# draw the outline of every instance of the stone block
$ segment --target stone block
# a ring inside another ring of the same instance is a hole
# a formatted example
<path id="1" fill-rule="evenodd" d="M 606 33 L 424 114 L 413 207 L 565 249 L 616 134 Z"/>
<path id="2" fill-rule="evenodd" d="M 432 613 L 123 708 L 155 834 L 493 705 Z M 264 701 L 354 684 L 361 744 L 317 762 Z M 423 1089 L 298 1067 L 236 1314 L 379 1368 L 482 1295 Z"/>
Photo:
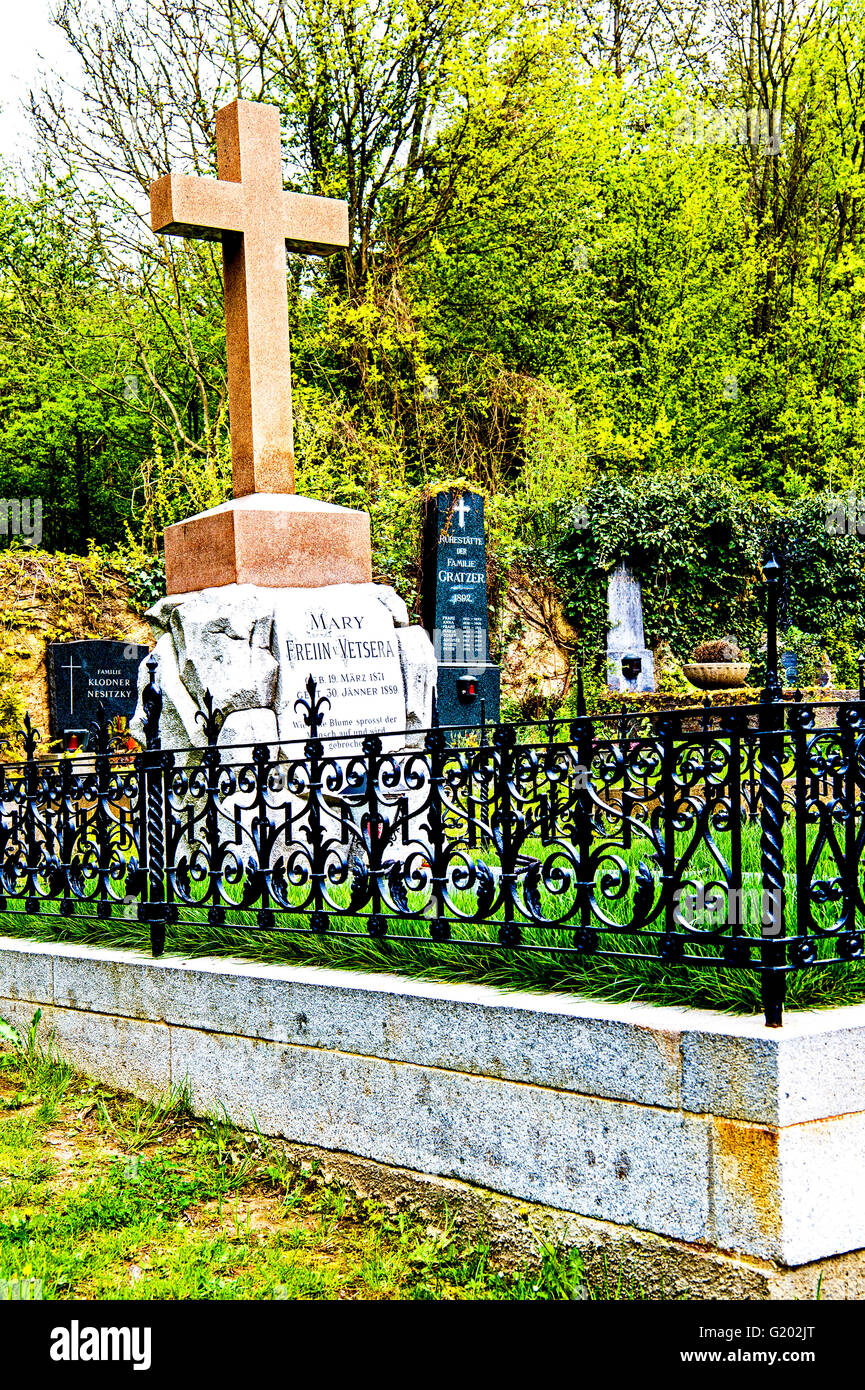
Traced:
<path id="1" fill-rule="evenodd" d="M 707 1112 L 758 1123 L 772 1124 L 777 1122 L 778 1041 L 764 1029 L 764 1036 L 741 1036 L 732 1031 L 705 1031 L 701 1028 L 686 1028 L 682 1032 L 682 1105 L 686 1110 L 700 1113 Z"/>
<path id="2" fill-rule="evenodd" d="M 715 1118 L 712 1125 L 711 1182 L 713 1221 L 712 1242 L 724 1250 L 771 1258 L 779 1255 L 783 1237 L 780 1176 L 778 1160 L 778 1131 L 770 1127 L 750 1124 L 740 1121 Z"/>
<path id="3" fill-rule="evenodd" d="M 862 1177 L 865 1164 L 865 1113 L 843 1115 L 781 1128 L 778 1143 L 782 1199 L 782 1235 L 778 1255 L 784 1263 L 793 1266 L 865 1247 L 865 1184 Z"/>
<path id="4" fill-rule="evenodd" d="M 145 1096 L 163 1094 L 171 1084 L 169 1029 L 163 1024 L 41 1004 L 42 1015 L 36 1033 L 36 1044 L 48 1052 L 54 1051 L 77 1070 L 119 1090 Z M 9 1001 L 10 1022 L 23 1034 L 28 1028 L 37 1007 L 31 1002 Z M 0 1017 L 4 1014 L 4 1001 L 0 999 Z"/>
<path id="5" fill-rule="evenodd" d="M 142 953 L 64 946 L 55 949 L 54 999 L 66 1007 L 162 1021 L 226 1033 L 472 1073 L 672 1108 L 678 1105 L 678 1034 L 651 1026 L 651 1011 L 628 1011 L 622 1006 L 550 996 L 510 993 L 481 986 L 443 984 L 370 974 L 216 959 L 186 960 L 166 956 L 154 961 Z"/>
<path id="6" fill-rule="evenodd" d="M 764 1124 L 784 1126 L 865 1109 L 865 1005 L 841 1009 L 786 1014 L 782 1030 L 767 1030 L 758 1018 L 719 1018 L 708 1013 L 697 1014 L 682 1030 L 682 1104 L 688 1111 L 705 1112 Z"/>
<path id="7" fill-rule="evenodd" d="M 691 1240 L 704 1238 L 708 1217 L 708 1122 L 663 1109 L 604 1101 L 554 1090 L 338 1053 L 171 1027 L 172 1081 L 178 1085 L 188 1078 L 197 1111 L 207 1113 L 223 1104 L 236 1124 L 257 1125 L 263 1132 L 438 1175 L 455 1175 L 509 1194 Z"/>
<path id="8" fill-rule="evenodd" d="M 0 1017 L 14 1028 L 23 1039 L 27 1033 L 37 1009 L 41 1009 L 44 1018 L 48 1005 L 20 999 L 13 999 L 0 997 Z M 40 1018 L 40 1026 L 36 1026 L 41 1044 L 45 1044 L 45 1029 Z"/>
<path id="9" fill-rule="evenodd" d="M 152 654 L 158 661 L 157 682 L 162 692 L 163 701 L 159 727 L 162 747 L 167 750 L 191 747 L 204 747 L 206 742 L 201 723 L 197 718 L 198 707 L 183 684 L 178 667 L 173 640 L 170 633 L 164 632 L 158 639 Z M 150 679 L 146 661 L 142 661 L 138 673 L 138 702 L 130 727 L 133 736 L 144 744 L 144 708 L 141 696 Z"/>
<path id="10" fill-rule="evenodd" d="M 274 588 L 312 588 L 343 583 L 364 583 L 372 580 L 369 514 L 289 494 L 259 493 L 240 497 L 165 529 L 166 586 L 169 596 L 233 584 L 255 584 Z"/>
<path id="11" fill-rule="evenodd" d="M 203 708 L 205 693 L 209 690 L 215 708 L 227 716 L 238 710 L 258 709 L 272 704 L 276 690 L 277 662 L 271 651 L 272 613 L 256 604 L 257 592 L 251 585 L 233 585 L 225 591 L 217 605 L 210 594 L 192 594 L 174 608 L 170 619 L 171 631 L 181 682 L 199 708 Z"/>
<path id="12" fill-rule="evenodd" d="M 405 695 L 406 717 L 406 727 L 425 730 L 431 726 L 433 698 L 437 683 L 438 669 L 433 647 L 425 630 L 417 626 L 397 628 L 396 633 Z"/>
<path id="13" fill-rule="evenodd" d="M 220 729 L 217 741 L 219 747 L 237 749 L 236 757 L 242 762 L 251 761 L 254 746 L 258 744 L 270 745 L 278 739 L 277 717 L 274 711 L 268 707 L 238 710 L 228 716 Z M 270 751 L 270 756 L 275 758 L 277 753 L 275 748 Z"/>
<path id="14" fill-rule="evenodd" d="M 722 1249 L 779 1261 L 790 1267 L 865 1247 L 865 1190 L 862 1183 L 862 1157 L 865 1152 L 865 1114 L 852 1114 L 778 1128 L 715 1117 L 712 1122 L 712 1207 L 714 1215 L 714 1243 Z"/>
<path id="15" fill-rule="evenodd" d="M 54 970 L 54 1002 L 62 1008 L 91 1013 L 105 1014 L 145 1022 L 163 1022 L 167 1004 L 173 994 L 177 996 L 176 1011 L 183 1012 L 184 976 L 177 968 L 182 962 L 167 956 L 155 960 L 140 952 L 65 945 L 57 949 Z"/>
<path id="16" fill-rule="evenodd" d="M 52 946 L 39 943 L 22 942 L 15 938 L 0 937 L 0 1001 L 7 999 L 41 1002 L 51 1000 L 53 996 L 53 975 L 54 951 Z M 2 1002 L 0 1002 L 0 1016 L 2 1014 Z"/>
<path id="17" fill-rule="evenodd" d="M 295 703 L 306 696 L 309 676 L 318 681 L 324 736 L 345 732 L 393 734 L 398 749 L 417 741 L 402 731 L 430 724 L 435 665 L 430 640 L 422 628 L 409 626 L 406 605 L 391 587 L 370 582 L 285 589 L 253 584 L 231 584 L 161 599 L 147 613 L 156 635 L 157 681 L 163 692 L 162 745 L 165 749 L 202 748 L 205 741 L 201 718 L 207 689 L 217 709 L 229 718 L 217 742 L 243 742 L 245 733 L 264 743 L 275 741 L 274 716 L 280 739 L 299 739 L 299 752 L 309 732 Z M 143 740 L 142 692 L 150 676 L 144 662 L 138 674 L 139 699 L 131 726 L 136 737 Z M 327 754 L 359 751 L 359 740 L 329 740 Z M 249 721 L 230 719 L 248 711 Z M 194 762 L 198 754 L 181 761 Z"/>

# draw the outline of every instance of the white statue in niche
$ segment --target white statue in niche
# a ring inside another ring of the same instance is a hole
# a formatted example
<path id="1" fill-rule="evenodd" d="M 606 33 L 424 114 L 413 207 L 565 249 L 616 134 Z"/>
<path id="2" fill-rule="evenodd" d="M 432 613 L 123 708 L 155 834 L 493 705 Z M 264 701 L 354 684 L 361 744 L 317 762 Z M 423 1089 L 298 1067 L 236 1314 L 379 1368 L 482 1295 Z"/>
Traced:
<path id="1" fill-rule="evenodd" d="M 622 561 L 612 571 L 608 584 L 608 594 L 607 683 L 610 690 L 637 693 L 655 691 L 653 653 L 647 649 L 645 641 L 640 580 Z"/>

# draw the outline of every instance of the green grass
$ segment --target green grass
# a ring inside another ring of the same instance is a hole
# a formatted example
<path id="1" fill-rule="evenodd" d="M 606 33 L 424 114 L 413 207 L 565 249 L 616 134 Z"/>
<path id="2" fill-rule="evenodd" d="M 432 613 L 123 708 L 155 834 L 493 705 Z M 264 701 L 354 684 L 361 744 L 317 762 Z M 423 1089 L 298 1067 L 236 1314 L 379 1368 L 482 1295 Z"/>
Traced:
<path id="1" fill-rule="evenodd" d="M 41 1280 L 43 1296 L 50 1299 L 380 1299 L 491 1300 L 632 1299 L 646 1296 L 622 1272 L 588 1285 L 579 1253 L 538 1242 L 539 1262 L 512 1271 L 496 1264 L 485 1241 L 460 1234 L 446 1208 L 435 1224 L 357 1197 L 341 1185 L 323 1180 L 314 1163 L 303 1170 L 289 1161 L 282 1149 L 259 1136 L 242 1133 L 218 1117 L 194 1119 L 182 1090 L 150 1103 L 114 1092 L 77 1074 L 35 1045 L 35 1030 L 23 1041 L 4 1024 L 5 1049 L 0 1052 L 0 1280 Z"/>
<path id="2" fill-rule="evenodd" d="M 389 925 L 389 937 L 380 941 L 368 937 L 363 917 L 332 918 L 332 930 L 325 935 L 257 929 L 254 912 L 234 912 L 231 926 L 210 927 L 203 909 L 185 909 L 188 920 L 168 928 L 167 951 L 186 956 L 223 956 L 355 970 L 373 970 L 426 979 L 483 983 L 507 989 L 559 992 L 616 1001 L 705 1008 L 740 1014 L 760 1014 L 760 982 L 756 971 L 685 964 L 676 966 L 628 956 L 656 946 L 627 932 L 634 892 L 633 876 L 641 860 L 652 864 L 650 841 L 635 839 L 631 850 L 612 849 L 632 870 L 631 890 L 622 898 L 603 905 L 620 930 L 603 934 L 601 955 L 581 956 L 556 949 L 568 944 L 569 932 L 523 927 L 525 938 L 540 949 L 502 949 L 496 941 L 500 918 L 482 926 L 454 924 L 454 934 L 466 938 L 463 944 L 432 943 L 427 921 L 396 920 Z M 0 932 L 42 941 L 65 941 L 149 950 L 148 928 L 119 913 L 108 921 L 27 916 L 14 904 L 0 916 Z M 865 1000 L 865 963 L 836 963 L 794 971 L 787 976 L 787 1010 L 837 1007 Z M 742 830 L 742 868 L 755 885 L 760 881 L 759 826 L 747 823 Z M 691 861 L 690 876 L 708 880 L 718 877 L 717 863 L 702 843 Z M 786 931 L 795 935 L 796 891 L 792 874 L 787 876 Z M 829 925 L 837 914 L 837 903 L 812 908 L 817 925 Z M 793 867 L 795 826 L 790 820 L 785 824 L 785 863 Z M 816 876 L 832 878 L 836 870 L 828 850 L 824 850 Z M 713 836 L 723 857 L 729 857 L 729 833 Z M 542 887 L 541 897 L 545 913 L 555 911 L 556 899 Z M 524 852 L 543 858 L 546 850 L 539 842 L 526 842 Z M 688 847 L 690 831 L 677 834 L 676 857 Z M 697 947 L 697 954 L 718 955 L 717 947 Z M 348 887 L 332 890 L 347 905 Z M 305 918 L 289 918 L 288 925 L 306 926 Z M 745 929 L 756 938 L 760 927 L 754 924 Z M 419 896 L 409 894 L 410 906 L 419 905 Z M 485 853 L 482 857 L 495 864 L 494 856 Z M 816 832 L 809 826 L 810 844 Z"/>

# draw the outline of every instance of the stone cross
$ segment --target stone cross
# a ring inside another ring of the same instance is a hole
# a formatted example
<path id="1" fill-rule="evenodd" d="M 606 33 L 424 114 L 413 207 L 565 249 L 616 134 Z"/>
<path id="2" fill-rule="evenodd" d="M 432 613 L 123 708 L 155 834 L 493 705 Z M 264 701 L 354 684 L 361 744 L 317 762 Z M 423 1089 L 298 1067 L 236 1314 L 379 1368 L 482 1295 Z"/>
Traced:
<path id="1" fill-rule="evenodd" d="M 285 250 L 327 256 L 348 245 L 348 215 L 346 202 L 283 191 L 279 110 L 275 106 L 236 100 L 216 113 L 218 179 L 169 173 L 151 185 L 151 221 L 155 233 L 222 241 L 233 484 L 235 499 L 255 493 L 294 493 L 294 459 Z"/>

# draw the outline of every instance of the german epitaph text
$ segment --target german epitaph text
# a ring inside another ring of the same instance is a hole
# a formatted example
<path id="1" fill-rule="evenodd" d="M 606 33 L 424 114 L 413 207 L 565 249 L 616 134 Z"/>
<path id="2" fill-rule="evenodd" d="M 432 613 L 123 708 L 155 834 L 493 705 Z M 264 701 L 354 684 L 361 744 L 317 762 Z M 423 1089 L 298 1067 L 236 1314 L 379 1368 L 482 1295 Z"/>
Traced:
<path id="1" fill-rule="evenodd" d="M 480 702 L 483 698 L 486 720 L 499 719 L 499 669 L 489 661 L 487 579 L 483 496 L 473 492 L 443 491 L 428 499 L 424 524 L 423 553 L 423 622 L 433 639 L 438 668 L 438 713 L 441 724 L 473 725 L 480 721 Z"/>
<path id="2" fill-rule="evenodd" d="M 128 722 L 134 714 L 137 700 L 137 676 L 139 663 L 148 655 L 148 648 L 142 645 L 117 641 L 85 640 L 76 642 L 50 643 L 47 649 L 47 663 L 49 682 L 49 710 L 51 734 L 55 739 L 74 732 L 78 746 L 86 744 L 91 722 L 98 718 L 100 705 L 111 720 L 121 716 Z"/>

